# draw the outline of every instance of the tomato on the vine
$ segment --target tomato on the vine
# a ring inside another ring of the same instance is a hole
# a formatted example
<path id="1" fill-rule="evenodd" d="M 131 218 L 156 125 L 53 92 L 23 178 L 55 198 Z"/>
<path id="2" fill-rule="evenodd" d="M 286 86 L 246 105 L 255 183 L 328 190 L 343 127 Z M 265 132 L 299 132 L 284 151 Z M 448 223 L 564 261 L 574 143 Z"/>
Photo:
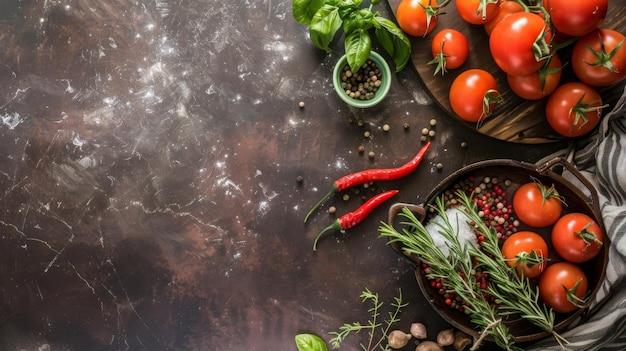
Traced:
<path id="1" fill-rule="evenodd" d="M 471 24 L 484 24 L 495 18 L 499 10 L 498 0 L 456 0 L 456 8 L 458 13 L 462 19 Z"/>
<path id="2" fill-rule="evenodd" d="M 399 26 L 406 34 L 417 37 L 423 37 L 430 33 L 436 27 L 441 6 L 438 5 L 437 0 L 402 0 L 398 5 L 396 12 L 396 17 Z"/>
<path id="3" fill-rule="evenodd" d="M 554 248 L 559 255 L 566 260 L 571 262 L 580 263 L 588 261 L 597 255 L 602 249 L 604 237 L 600 226 L 588 215 L 581 213 L 568 213 L 560 218 L 555 224 L 552 229 L 551 238 Z"/>
<path id="4" fill-rule="evenodd" d="M 547 260 L 549 256 L 548 245 L 542 236 L 532 231 L 521 231 L 515 233 L 506 239 L 503 244 L 501 250 L 504 258 L 510 267 L 515 267 L 519 275 L 529 278 L 534 278 L 540 275 L 544 270 L 547 264 Z"/>
<path id="5" fill-rule="evenodd" d="M 431 43 L 431 52 L 433 56 L 433 60 L 428 63 L 431 64 L 436 64 L 435 75 L 439 72 L 445 73 L 447 69 L 454 69 L 459 67 L 466 61 L 469 54 L 469 43 L 466 36 L 462 33 L 453 29 L 444 29 L 435 34 Z"/>
<path id="6" fill-rule="evenodd" d="M 588 280 L 583 270 L 575 264 L 568 262 L 558 262 L 548 266 L 541 275 L 538 283 L 539 293 L 544 303 L 555 311 L 561 313 L 569 313 L 581 307 L 588 290 Z"/>
<path id="7" fill-rule="evenodd" d="M 520 76 L 528 75 L 540 69 L 546 58 L 552 54 L 551 50 L 548 44 L 551 38 L 551 34 L 545 20 L 537 14 L 529 12 L 517 12 L 505 17 L 496 24 L 489 38 L 489 45 L 491 54 L 494 60 L 500 69 L 508 74 Z"/>
<path id="8" fill-rule="evenodd" d="M 469 122 L 477 122 L 485 119 L 492 113 L 498 103 L 502 101 L 501 97 L 498 91 L 497 83 L 494 77 L 487 71 L 480 69 L 470 69 L 458 75 L 452 83 L 450 88 L 449 95 L 450 106 L 456 115 L 462 119 Z"/>
<path id="9" fill-rule="evenodd" d="M 565 34 L 573 36 L 582 36 L 590 32 L 603 23 L 607 13 L 608 5 L 608 0 L 551 0 L 546 4 L 544 1 L 544 6 L 550 16 L 552 25 L 559 31 Z"/>
<path id="10" fill-rule="evenodd" d="M 561 78 L 562 64 L 559 56 L 555 53 L 537 72 L 524 76 L 519 76 L 507 75 L 507 81 L 512 91 L 517 95 L 528 100 L 536 100 L 541 99 L 549 95 L 557 88 Z"/>
<path id="11" fill-rule="evenodd" d="M 513 13 L 519 12 L 523 12 L 524 8 L 516 1 L 510 0 L 505 0 L 500 2 L 498 11 L 494 18 L 484 24 L 485 31 L 488 35 L 492 35 L 491 34 L 497 23 L 498 23 L 504 18 Z"/>
<path id="12" fill-rule="evenodd" d="M 513 208 L 519 220 L 530 226 L 538 228 L 545 227 L 554 224 L 560 218 L 562 211 L 562 200 L 558 192 L 554 186 L 549 187 L 537 181 L 533 181 L 521 185 L 515 192 L 513 196 Z"/>
<path id="13" fill-rule="evenodd" d="M 598 92 L 593 88 L 583 83 L 577 82 L 570 82 L 560 86 L 549 96 L 546 106 L 546 117 L 549 124 L 555 131 L 564 136 L 569 137 L 577 137 L 588 133 L 595 128 L 599 122 L 602 108 L 607 106 L 602 105 L 602 100 Z"/>
<path id="14" fill-rule="evenodd" d="M 580 38 L 574 46 L 571 59 L 573 71 L 582 82 L 595 87 L 610 86 L 615 84 L 626 78 L 626 46 L 623 45 L 625 41 L 626 37 L 621 33 L 611 29 L 598 29 Z"/>

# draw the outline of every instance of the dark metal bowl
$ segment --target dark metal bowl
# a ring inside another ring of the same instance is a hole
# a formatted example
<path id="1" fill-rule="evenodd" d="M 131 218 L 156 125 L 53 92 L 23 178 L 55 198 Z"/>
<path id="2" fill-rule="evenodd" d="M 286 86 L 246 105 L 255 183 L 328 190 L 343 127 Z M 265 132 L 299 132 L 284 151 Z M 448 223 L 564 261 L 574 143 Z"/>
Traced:
<path id="1" fill-rule="evenodd" d="M 587 214 L 599 224 L 604 234 L 604 244 L 600 253 L 591 260 L 579 265 L 584 271 L 589 281 L 590 296 L 594 296 L 600 288 L 605 275 L 610 243 L 605 231 L 598 202 L 597 192 L 593 187 L 576 168 L 564 159 L 557 158 L 539 166 L 507 159 L 497 159 L 478 162 L 462 168 L 447 177 L 430 192 L 425 203 L 421 205 L 398 203 L 391 206 L 389 212 L 389 224 L 394 225 L 402 208 L 406 207 L 412 211 L 426 224 L 426 209 L 440 195 L 460 181 L 470 176 L 480 179 L 497 176 L 501 180 L 508 179 L 512 183 L 507 189 L 507 201 L 511 203 L 514 192 L 518 187 L 534 178 L 547 185 L 553 184 L 566 202 L 565 212 L 581 212 Z M 395 251 L 403 255 L 416 264 L 415 275 L 421 290 L 434 309 L 451 325 L 470 335 L 478 337 L 478 330 L 470 320 L 469 316 L 446 305 L 443 297 L 429 283 L 419 266 L 419 257 L 404 255 L 400 243 L 395 243 L 391 245 Z M 537 340 L 552 335 L 521 318 L 517 318 L 505 322 L 519 343 Z M 556 314 L 554 329 L 556 332 L 565 328 L 575 320 L 588 312 L 591 298 L 582 308 L 567 314 Z M 550 227 L 537 229 L 526 227 L 522 224 L 518 230 L 530 229 L 542 235 L 549 246 L 551 263 L 562 260 L 556 253 L 551 243 Z M 563 166 L 573 173 L 588 190 L 591 195 L 585 195 L 582 190 L 553 170 L 556 166 Z"/>

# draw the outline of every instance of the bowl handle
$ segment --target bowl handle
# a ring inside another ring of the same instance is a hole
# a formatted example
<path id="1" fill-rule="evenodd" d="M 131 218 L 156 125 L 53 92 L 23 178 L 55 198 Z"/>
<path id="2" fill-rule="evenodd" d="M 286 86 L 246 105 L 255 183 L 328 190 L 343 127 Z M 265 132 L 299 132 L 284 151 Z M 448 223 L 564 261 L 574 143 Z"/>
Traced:
<path id="1" fill-rule="evenodd" d="M 404 208 L 406 208 L 415 214 L 417 219 L 421 222 L 426 216 L 426 212 L 423 205 L 418 205 L 407 203 L 395 203 L 390 206 L 388 213 L 388 224 L 394 227 L 398 216 Z M 398 253 L 406 256 L 402 249 L 401 245 L 397 241 L 389 245 Z M 416 262 L 416 258 L 409 257 L 412 261 Z"/>
<path id="2" fill-rule="evenodd" d="M 417 219 L 421 221 L 426 217 L 426 212 L 423 205 L 418 205 L 407 203 L 395 203 L 389 208 L 388 217 L 388 223 L 393 226 L 395 223 L 397 217 L 402 210 L 405 207 L 415 214 Z"/>

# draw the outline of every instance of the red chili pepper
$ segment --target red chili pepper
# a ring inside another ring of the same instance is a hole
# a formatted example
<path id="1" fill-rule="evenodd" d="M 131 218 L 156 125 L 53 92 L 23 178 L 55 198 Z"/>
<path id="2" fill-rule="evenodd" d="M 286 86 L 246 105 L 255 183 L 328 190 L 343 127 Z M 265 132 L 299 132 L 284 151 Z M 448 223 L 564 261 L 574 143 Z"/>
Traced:
<path id="1" fill-rule="evenodd" d="M 335 180 L 330 190 L 307 214 L 304 220 L 305 223 L 311 214 L 324 202 L 333 194 L 354 186 L 375 181 L 389 181 L 399 179 L 406 176 L 415 170 L 420 163 L 432 143 L 428 141 L 421 149 L 409 162 L 397 168 L 381 169 L 371 169 L 351 174 Z"/>
<path id="2" fill-rule="evenodd" d="M 352 212 L 345 214 L 337 219 L 336 218 L 335 222 L 324 229 L 316 236 L 312 250 L 316 251 L 317 243 L 321 236 L 327 231 L 332 229 L 339 230 L 346 230 L 353 227 L 362 221 L 377 207 L 399 192 L 398 190 L 390 190 L 374 196 L 367 201 L 356 210 Z"/>

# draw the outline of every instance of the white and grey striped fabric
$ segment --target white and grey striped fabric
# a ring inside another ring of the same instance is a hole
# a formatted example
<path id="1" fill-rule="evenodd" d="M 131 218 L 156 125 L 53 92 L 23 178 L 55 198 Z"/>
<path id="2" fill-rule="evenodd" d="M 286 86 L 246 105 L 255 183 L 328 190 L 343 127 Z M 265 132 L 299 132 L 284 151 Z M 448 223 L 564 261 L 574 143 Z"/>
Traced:
<path id="1" fill-rule="evenodd" d="M 597 350 L 626 350 L 626 92 L 624 92 L 613 110 L 603 118 L 598 132 L 583 143 L 586 145 L 577 145 L 572 161 L 576 166 L 595 186 L 598 192 L 604 225 L 611 240 L 608 266 L 604 283 L 598 295 L 594 298 L 591 308 L 594 313 L 586 319 L 561 334 L 569 341 L 564 350 L 588 351 Z M 553 339 L 547 338 L 526 349 L 530 351 L 549 350 L 563 350 Z M 578 183 L 574 176 L 563 175 L 574 183 Z M 546 160 L 557 155 L 550 155 Z"/>

